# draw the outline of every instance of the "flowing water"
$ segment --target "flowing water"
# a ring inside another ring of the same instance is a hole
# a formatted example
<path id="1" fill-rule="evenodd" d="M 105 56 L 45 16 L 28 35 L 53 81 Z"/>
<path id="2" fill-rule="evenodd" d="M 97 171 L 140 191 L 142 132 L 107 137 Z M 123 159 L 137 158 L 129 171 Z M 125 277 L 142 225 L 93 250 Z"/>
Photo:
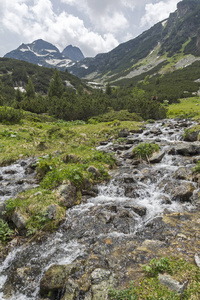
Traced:
<path id="1" fill-rule="evenodd" d="M 174 176 L 177 170 L 183 167 L 190 171 L 194 167 L 193 158 L 184 157 L 179 155 L 175 155 L 168 154 L 170 148 L 180 142 L 184 127 L 192 125 L 192 123 L 172 121 L 168 120 L 165 122 L 159 122 L 147 125 L 143 133 L 139 134 L 133 134 L 133 136 L 142 142 L 157 142 L 165 153 L 161 162 L 153 164 L 142 163 L 138 165 L 132 165 L 131 160 L 125 159 L 122 151 L 117 151 L 116 155 L 121 165 L 115 170 L 111 172 L 112 179 L 109 183 L 98 187 L 99 191 L 97 197 L 89 198 L 86 203 L 74 207 L 66 211 L 66 221 L 55 234 L 46 237 L 45 241 L 15 248 L 7 257 L 0 267 L 0 299 L 21 300 L 32 300 L 39 299 L 39 283 L 48 268 L 53 264 L 70 264 L 78 258 L 87 256 L 95 242 L 112 236 L 119 239 L 128 236 L 134 239 L 150 221 L 156 217 L 168 212 L 175 212 L 194 209 L 198 190 L 197 184 L 185 178 L 179 181 L 178 185 L 190 183 L 194 186 L 194 192 L 190 202 L 171 201 L 171 191 L 176 184 L 177 180 Z M 6 172 L 7 168 L 1 168 L 0 173 L 3 176 L 3 188 L 9 190 L 9 185 L 11 188 L 15 173 Z M 16 170 L 22 173 L 17 178 L 23 178 L 24 174 L 24 168 L 17 164 L 12 166 L 11 170 Z M 110 142 L 108 145 L 99 147 L 100 151 L 112 151 L 112 145 Z M 15 287 L 12 286 L 11 282 L 16 282 Z M 2 200 L 7 199 L 8 195 L 0 199 Z M 12 196 L 12 187 L 10 191 Z M 8 185 L 4 184 L 7 181 Z"/>

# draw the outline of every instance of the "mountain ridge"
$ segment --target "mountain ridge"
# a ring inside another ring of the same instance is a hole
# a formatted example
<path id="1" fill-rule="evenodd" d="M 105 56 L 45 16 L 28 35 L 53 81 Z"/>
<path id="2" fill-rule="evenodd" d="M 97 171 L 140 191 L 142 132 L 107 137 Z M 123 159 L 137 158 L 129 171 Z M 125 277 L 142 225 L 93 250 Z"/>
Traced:
<path id="1" fill-rule="evenodd" d="M 193 0 L 184 0 L 177 4 L 177 10 L 169 15 L 169 18 L 157 23 L 137 37 L 131 40 L 121 44 L 109 52 L 107 53 L 99 54 L 93 58 L 86 58 L 82 61 L 75 64 L 69 67 L 68 71 L 81 78 L 89 80 L 94 80 L 98 82 L 110 82 L 119 84 L 119 79 L 128 77 L 130 78 L 136 76 L 135 71 L 142 67 L 141 73 L 145 73 L 165 61 L 168 66 L 163 68 L 163 64 L 159 71 L 161 74 L 166 72 L 175 70 L 178 62 L 189 54 L 193 56 L 192 62 L 193 61 L 200 56 L 200 5 L 199 1 Z M 172 57 L 174 57 L 174 63 L 172 63 Z"/>
<path id="2" fill-rule="evenodd" d="M 71 45 L 67 46 L 61 53 L 57 47 L 50 43 L 41 39 L 39 39 L 27 44 L 22 43 L 18 48 L 8 53 L 3 57 L 7 58 L 11 58 L 25 61 L 36 64 L 40 66 L 49 67 L 53 67 L 63 71 L 69 66 L 71 66 L 77 61 L 84 58 L 84 57 L 81 51 L 78 47 L 74 47 Z"/>

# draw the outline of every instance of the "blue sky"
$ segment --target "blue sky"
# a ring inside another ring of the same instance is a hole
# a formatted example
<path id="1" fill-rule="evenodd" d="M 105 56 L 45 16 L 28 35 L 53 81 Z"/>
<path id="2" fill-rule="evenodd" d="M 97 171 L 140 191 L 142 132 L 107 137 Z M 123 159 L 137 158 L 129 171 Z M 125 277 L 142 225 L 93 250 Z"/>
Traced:
<path id="1" fill-rule="evenodd" d="M 135 37 L 156 23 L 168 17 L 170 12 L 175 12 L 177 3 L 181 0 L 85 0 L 0 0 L 0 37 L 1 41 L 0 46 L 0 57 L 8 52 L 16 48 L 22 43 L 30 43 L 37 39 L 41 38 L 52 43 L 62 50 L 68 45 L 78 46 L 86 57 L 90 56 L 94 56 L 99 53 L 110 51 L 119 44 Z"/>

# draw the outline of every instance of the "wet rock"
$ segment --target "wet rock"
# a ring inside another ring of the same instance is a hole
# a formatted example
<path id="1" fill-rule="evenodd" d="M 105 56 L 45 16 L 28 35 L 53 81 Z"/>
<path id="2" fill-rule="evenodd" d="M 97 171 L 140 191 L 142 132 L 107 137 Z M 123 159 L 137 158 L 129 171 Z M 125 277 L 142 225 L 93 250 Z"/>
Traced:
<path id="1" fill-rule="evenodd" d="M 93 166 L 89 166 L 87 170 L 90 174 L 91 172 L 95 178 L 96 178 L 100 177 L 100 173 L 98 169 Z"/>
<path id="2" fill-rule="evenodd" d="M 133 151 L 134 147 L 131 147 L 131 148 L 123 152 L 122 157 L 125 159 L 130 159 L 134 158 L 134 156 Z"/>
<path id="3" fill-rule="evenodd" d="M 191 177 L 192 173 L 192 171 L 185 167 L 180 167 L 175 173 L 174 177 L 177 179 L 182 180 L 187 180 Z"/>
<path id="4" fill-rule="evenodd" d="M 41 296 L 51 296 L 51 298 L 55 297 L 54 299 L 60 295 L 65 288 L 66 285 L 68 280 L 69 275 L 73 274 L 77 271 L 77 267 L 75 265 L 71 264 L 72 265 L 52 265 L 46 272 L 42 278 L 40 282 L 40 292 Z"/>
<path id="5" fill-rule="evenodd" d="M 49 205 L 47 208 L 47 218 L 51 220 L 56 220 L 57 212 L 57 207 L 56 206 L 52 204 L 53 205 Z"/>
<path id="6" fill-rule="evenodd" d="M 27 223 L 26 224 L 26 219 L 18 212 L 14 211 L 11 217 L 12 222 L 13 222 L 16 227 L 16 228 L 20 230 L 25 228 Z"/>
<path id="7" fill-rule="evenodd" d="M 116 144 L 113 145 L 113 150 L 116 151 L 122 151 L 126 149 L 126 145 Z"/>
<path id="8" fill-rule="evenodd" d="M 174 147 L 175 151 L 175 153 L 185 156 L 191 156 L 200 154 L 200 145 L 198 144 L 185 143 L 187 142 L 183 143 L 181 143 L 177 145 Z"/>
<path id="9" fill-rule="evenodd" d="M 122 138 L 125 137 L 126 137 L 130 134 L 129 133 L 128 129 L 123 129 L 119 132 L 118 136 Z"/>
<path id="10" fill-rule="evenodd" d="M 12 175 L 17 173 L 17 171 L 12 169 L 7 169 L 9 170 L 5 170 L 4 173 L 7 174 L 11 174 Z"/>
<path id="11" fill-rule="evenodd" d="M 197 141 L 198 141 L 198 137 L 200 132 L 200 130 L 194 130 L 194 132 L 191 128 L 189 131 L 188 129 L 185 133 L 184 137 L 184 141 L 192 142 Z"/>
<path id="12" fill-rule="evenodd" d="M 131 209 L 132 211 L 142 217 L 143 216 L 145 216 L 147 211 L 147 208 L 143 206 L 135 205 L 128 204 L 124 204 L 124 207 L 127 208 Z"/>
<path id="13" fill-rule="evenodd" d="M 174 291 L 180 294 L 184 294 L 183 293 L 187 287 L 188 283 L 188 281 L 187 281 L 182 284 L 179 282 L 175 280 L 169 275 L 165 275 L 159 274 L 159 280 L 161 284 L 167 287 L 172 291 Z"/>
<path id="14" fill-rule="evenodd" d="M 152 163 L 157 163 L 161 162 L 162 158 L 164 157 L 165 153 L 164 151 L 160 151 L 158 152 L 152 153 L 154 154 L 150 157 L 149 162 Z"/>
<path id="15" fill-rule="evenodd" d="M 137 191 L 137 184 L 133 185 L 134 184 L 127 184 L 125 185 L 124 186 L 124 193 L 126 197 L 131 198 L 136 198 L 138 196 Z"/>
<path id="16" fill-rule="evenodd" d="M 138 143 L 142 140 L 141 139 L 140 137 L 131 137 L 127 138 L 126 144 L 127 144 L 130 145 L 128 144 L 132 145 L 136 143 Z"/>
<path id="17" fill-rule="evenodd" d="M 156 136 L 162 134 L 162 131 L 158 128 L 155 127 L 151 129 L 150 132 L 152 134 Z"/>
<path id="18" fill-rule="evenodd" d="M 194 188 L 193 184 L 189 183 L 184 183 L 179 186 L 175 187 L 172 191 L 172 201 L 176 201 L 185 202 L 190 201 L 190 198 L 193 194 Z"/>
<path id="19" fill-rule="evenodd" d="M 161 198 L 161 203 L 164 204 L 172 204 L 171 199 L 170 201 L 169 197 L 163 195 Z"/>
<path id="20" fill-rule="evenodd" d="M 76 203 L 77 199 L 77 192 L 76 187 L 69 183 L 68 184 L 62 185 L 58 188 L 57 193 L 61 198 L 61 202 L 64 207 L 69 208 L 73 207 Z"/>
<path id="21" fill-rule="evenodd" d="M 126 174 L 126 172 L 123 176 L 123 182 L 126 183 L 135 183 L 136 182 L 134 178 L 131 174 Z"/>

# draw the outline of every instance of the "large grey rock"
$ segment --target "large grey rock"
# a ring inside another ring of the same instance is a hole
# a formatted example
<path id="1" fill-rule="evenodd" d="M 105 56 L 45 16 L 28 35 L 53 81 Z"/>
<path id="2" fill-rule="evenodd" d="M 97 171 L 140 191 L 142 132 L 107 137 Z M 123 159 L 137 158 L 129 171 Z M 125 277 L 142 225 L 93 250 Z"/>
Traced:
<path id="1" fill-rule="evenodd" d="M 68 281 L 68 276 L 75 273 L 77 269 L 75 265 L 71 264 L 72 265 L 52 265 L 46 272 L 42 278 L 40 282 L 40 293 L 42 296 L 46 296 L 51 295 L 51 297 L 55 296 L 55 299 L 62 290 L 64 290 L 66 285 Z"/>
<path id="2" fill-rule="evenodd" d="M 197 141 L 198 141 L 198 137 L 200 132 L 200 130 L 196 130 L 194 131 L 191 130 L 187 131 L 184 137 L 184 141 L 192 142 Z"/>
<path id="3" fill-rule="evenodd" d="M 164 157 L 165 153 L 164 151 L 160 151 L 158 152 L 152 153 L 154 154 L 150 157 L 149 162 L 152 163 L 157 163 L 161 162 L 162 158 Z"/>
<path id="4" fill-rule="evenodd" d="M 129 149 L 123 152 L 122 157 L 126 159 L 130 159 L 134 158 L 134 156 L 133 152 L 134 146 Z"/>
<path id="5" fill-rule="evenodd" d="M 180 169 L 179 167 L 175 173 L 174 177 L 177 179 L 182 180 L 188 180 L 192 175 L 192 171 L 185 167 L 180 167 Z"/>
<path id="6" fill-rule="evenodd" d="M 185 156 L 191 156 L 200 154 L 200 144 L 193 143 L 189 143 L 185 142 L 186 143 L 181 143 L 177 145 L 174 147 L 175 153 Z"/>
<path id="7" fill-rule="evenodd" d="M 27 223 L 26 224 L 26 219 L 18 212 L 14 211 L 11 217 L 12 222 L 13 222 L 16 227 L 16 228 L 20 230 L 25 228 Z"/>
<path id="8" fill-rule="evenodd" d="M 180 294 L 184 294 L 183 293 L 187 287 L 188 283 L 188 281 L 186 281 L 182 284 L 175 280 L 169 275 L 167 275 L 159 274 L 159 280 L 161 284 L 167 287 L 172 291 L 174 291 Z"/>
<path id="9" fill-rule="evenodd" d="M 176 201 L 185 202 L 190 201 L 190 198 L 193 194 L 194 189 L 195 189 L 193 184 L 189 182 L 190 183 L 183 183 L 180 185 L 176 187 L 172 190 L 172 201 Z"/>

